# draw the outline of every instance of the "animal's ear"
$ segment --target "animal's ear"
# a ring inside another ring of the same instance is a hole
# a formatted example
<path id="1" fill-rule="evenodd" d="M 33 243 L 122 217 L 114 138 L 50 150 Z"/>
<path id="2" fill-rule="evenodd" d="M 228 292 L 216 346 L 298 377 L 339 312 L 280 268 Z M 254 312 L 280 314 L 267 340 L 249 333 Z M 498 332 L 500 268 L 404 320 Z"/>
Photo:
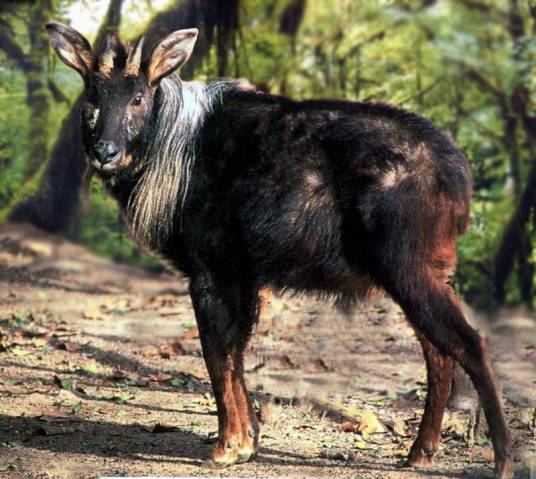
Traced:
<path id="1" fill-rule="evenodd" d="M 163 78 L 176 70 L 187 61 L 191 54 L 198 35 L 198 31 L 195 27 L 191 29 L 186 29 L 173 32 L 156 45 L 149 59 L 147 69 L 147 75 L 150 86 L 157 84 Z"/>
<path id="2" fill-rule="evenodd" d="M 79 72 L 81 75 L 85 75 L 91 68 L 92 64 L 91 46 L 87 40 L 78 32 L 69 26 L 54 22 L 48 22 L 46 27 L 50 42 L 59 57 L 65 64 Z"/>

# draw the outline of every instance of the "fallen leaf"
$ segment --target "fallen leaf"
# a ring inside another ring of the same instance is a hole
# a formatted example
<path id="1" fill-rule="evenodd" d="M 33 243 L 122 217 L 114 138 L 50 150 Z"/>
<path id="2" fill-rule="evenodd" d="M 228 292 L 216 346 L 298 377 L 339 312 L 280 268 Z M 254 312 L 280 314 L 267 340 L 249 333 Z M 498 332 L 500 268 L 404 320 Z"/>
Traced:
<path id="1" fill-rule="evenodd" d="M 62 409 L 58 407 L 54 407 L 45 411 L 45 413 L 37 417 L 40 420 L 49 423 L 62 422 L 71 417 L 67 412 Z"/>
<path id="2" fill-rule="evenodd" d="M 149 381 L 154 382 L 163 382 L 172 379 L 172 376 L 169 374 L 161 372 L 160 372 L 156 375 L 151 375 L 148 377 Z"/>
<path id="3" fill-rule="evenodd" d="M 108 315 L 119 316 L 123 316 L 126 312 L 135 310 L 136 308 L 131 300 L 127 298 L 116 298 L 100 305 L 100 312 Z"/>
<path id="4" fill-rule="evenodd" d="M 141 354 L 145 357 L 159 356 L 159 350 L 153 345 L 146 345 L 148 346 L 144 346 L 141 350 Z"/>
<path id="5" fill-rule="evenodd" d="M 75 352 L 80 350 L 82 346 L 78 343 L 74 342 L 62 342 L 57 344 L 57 349 L 64 350 L 65 350 L 69 352 Z"/>
<path id="6" fill-rule="evenodd" d="M 346 417 L 353 418 L 356 422 L 358 419 L 361 415 L 361 411 L 356 404 L 344 404 L 340 403 L 338 404 L 333 404 L 332 407 L 336 407 L 337 409 L 341 409 L 343 413 Z"/>
<path id="7" fill-rule="evenodd" d="M 488 446 L 474 446 L 471 448 L 470 455 L 471 461 L 478 462 L 483 462 L 488 463 L 493 461 L 494 457 L 493 449 Z"/>
<path id="8" fill-rule="evenodd" d="M 157 423 L 155 424 L 146 426 L 142 426 L 142 429 L 155 434 L 173 432 L 175 432 L 179 430 L 178 428 L 174 426 Z"/>
<path id="9" fill-rule="evenodd" d="M 357 432 L 359 427 L 359 424 L 353 423 L 348 421 L 341 423 L 341 427 L 344 432 Z"/>
<path id="10" fill-rule="evenodd" d="M 359 426 L 357 431 L 365 435 L 369 435 L 377 433 L 381 433 L 386 432 L 386 429 L 382 422 L 379 420 L 375 413 L 369 410 L 363 412 Z"/>
<path id="11" fill-rule="evenodd" d="M 402 437 L 406 437 L 408 435 L 406 431 L 406 426 L 404 422 L 404 421 L 397 419 L 393 420 L 390 420 L 384 421 L 384 424 L 397 435 Z"/>
<path id="12" fill-rule="evenodd" d="M 182 355 L 186 352 L 182 346 L 179 341 L 175 341 L 175 342 L 164 345 L 162 345 L 159 349 L 160 356 L 164 359 L 169 359 L 173 356 Z"/>
<path id="13" fill-rule="evenodd" d="M 450 411 L 447 415 L 446 413 L 443 423 L 443 427 L 445 430 L 449 430 L 460 436 L 465 436 L 467 432 L 468 426 L 468 422 L 466 418 L 462 413 L 454 411 Z"/>
<path id="14" fill-rule="evenodd" d="M 190 340 L 195 339 L 199 337 L 199 331 L 197 327 L 193 327 L 187 330 L 186 330 L 182 337 L 186 340 Z"/>
<path id="15" fill-rule="evenodd" d="M 103 320 L 107 319 L 108 316 L 102 312 L 99 308 L 94 308 L 96 309 L 92 309 L 83 311 L 82 315 L 84 319 L 95 320 Z"/>

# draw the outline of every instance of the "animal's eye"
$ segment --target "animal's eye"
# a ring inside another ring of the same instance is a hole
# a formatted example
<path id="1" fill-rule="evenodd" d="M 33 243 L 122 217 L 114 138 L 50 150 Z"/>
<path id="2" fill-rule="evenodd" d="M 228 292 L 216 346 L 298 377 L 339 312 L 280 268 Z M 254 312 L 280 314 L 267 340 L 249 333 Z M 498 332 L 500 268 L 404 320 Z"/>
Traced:
<path id="1" fill-rule="evenodd" d="M 142 95 L 137 95 L 132 101 L 132 105 L 134 106 L 138 106 L 141 105 L 142 101 Z"/>

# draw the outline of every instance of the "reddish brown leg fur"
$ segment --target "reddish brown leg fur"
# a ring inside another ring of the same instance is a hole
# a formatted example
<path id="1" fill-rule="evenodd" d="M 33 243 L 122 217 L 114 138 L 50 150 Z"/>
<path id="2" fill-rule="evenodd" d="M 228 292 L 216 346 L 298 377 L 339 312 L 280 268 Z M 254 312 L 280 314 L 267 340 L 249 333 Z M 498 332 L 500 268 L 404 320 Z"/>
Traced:
<path id="1" fill-rule="evenodd" d="M 204 466 L 218 468 L 227 466 L 236 463 L 238 459 L 238 451 L 242 441 L 242 427 L 240 419 L 240 413 L 236 403 L 234 394 L 232 372 L 234 369 L 234 362 L 231 354 L 226 361 L 222 356 L 213 352 L 209 346 L 205 347 L 206 341 L 202 340 L 205 360 L 210 377 L 216 402 L 218 414 L 218 440 L 216 446 L 211 455 L 211 459 L 205 462 Z"/>
<path id="2" fill-rule="evenodd" d="M 442 419 L 450 391 L 454 365 L 453 359 L 440 353 L 422 334 L 416 333 L 421 344 L 427 367 L 427 380 L 428 388 L 424 413 L 419 428 L 418 435 L 411 448 L 408 459 L 409 464 L 413 466 L 433 466 L 433 457 L 440 444 Z"/>
<path id="3" fill-rule="evenodd" d="M 235 401 L 241 425 L 242 438 L 240 446 L 238 450 L 238 458 L 237 462 L 241 463 L 246 462 L 255 457 L 258 447 L 259 427 L 257 417 L 250 400 L 245 381 L 243 367 L 243 349 L 236 352 L 235 359 L 235 369 L 232 380 Z"/>
<path id="4" fill-rule="evenodd" d="M 496 473 L 499 479 L 510 479 L 513 475 L 512 452 L 512 442 L 507 427 L 490 360 L 487 341 L 480 337 L 474 351 L 463 351 L 456 358 L 469 375 L 478 393 L 487 421 L 494 448 Z"/>
<path id="5" fill-rule="evenodd" d="M 251 291 L 232 286 L 218 287 L 205 278 L 203 282 L 191 284 L 192 299 L 198 323 L 205 361 L 210 377 L 218 410 L 218 442 L 205 466 L 219 468 L 224 467 L 240 462 L 245 462 L 255 455 L 258 442 L 258 423 L 249 399 L 244 378 L 243 355 L 257 311 L 257 296 Z"/>
<path id="6" fill-rule="evenodd" d="M 424 274 L 422 279 L 415 281 L 415 273 L 408 277 L 406 283 L 391 283 L 387 287 L 394 299 L 401 305 L 413 327 L 443 354 L 448 355 L 455 359 L 469 375 L 477 391 L 486 416 L 494 448 L 497 478 L 508 479 L 512 477 L 511 441 L 507 428 L 490 361 L 487 344 L 471 326 L 466 322 L 455 295 L 450 286 Z M 423 439 L 430 429 L 426 428 L 422 434 Z"/>

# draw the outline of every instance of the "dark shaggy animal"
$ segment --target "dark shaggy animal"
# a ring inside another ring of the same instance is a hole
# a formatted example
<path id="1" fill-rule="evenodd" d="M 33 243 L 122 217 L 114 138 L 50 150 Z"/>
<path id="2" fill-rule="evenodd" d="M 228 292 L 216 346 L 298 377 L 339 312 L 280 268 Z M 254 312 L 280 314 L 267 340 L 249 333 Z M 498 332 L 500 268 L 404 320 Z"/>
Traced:
<path id="1" fill-rule="evenodd" d="M 422 346 L 428 370 L 428 396 L 419 432 L 409 454 L 410 465 L 429 465 L 439 444 L 442 418 L 450 388 L 454 362 L 458 362 L 470 376 L 479 395 L 488 423 L 495 452 L 497 476 L 504 479 L 512 476 L 511 445 L 485 342 L 467 323 L 448 279 L 456 264 L 456 241 L 468 225 L 471 185 L 467 161 L 451 141 L 425 119 L 396 107 L 382 103 L 327 100 L 298 101 L 251 91 L 239 82 L 218 81 L 207 84 L 182 82 L 174 73 L 189 57 L 198 34 L 196 29 L 173 32 L 143 57 L 141 43 L 125 46 L 112 34 L 93 54 L 86 39 L 69 27 L 52 22 L 46 26 L 53 46 L 62 61 L 80 73 L 86 86 L 82 120 L 84 143 L 90 164 L 117 201 L 134 238 L 190 278 L 190 289 L 204 354 L 218 408 L 219 438 L 208 464 L 219 467 L 250 460 L 258 449 L 259 427 L 244 381 L 243 353 L 258 315 L 261 288 L 311 293 L 351 300 L 368 295 L 374 289 L 383 289 L 402 307 Z"/>

